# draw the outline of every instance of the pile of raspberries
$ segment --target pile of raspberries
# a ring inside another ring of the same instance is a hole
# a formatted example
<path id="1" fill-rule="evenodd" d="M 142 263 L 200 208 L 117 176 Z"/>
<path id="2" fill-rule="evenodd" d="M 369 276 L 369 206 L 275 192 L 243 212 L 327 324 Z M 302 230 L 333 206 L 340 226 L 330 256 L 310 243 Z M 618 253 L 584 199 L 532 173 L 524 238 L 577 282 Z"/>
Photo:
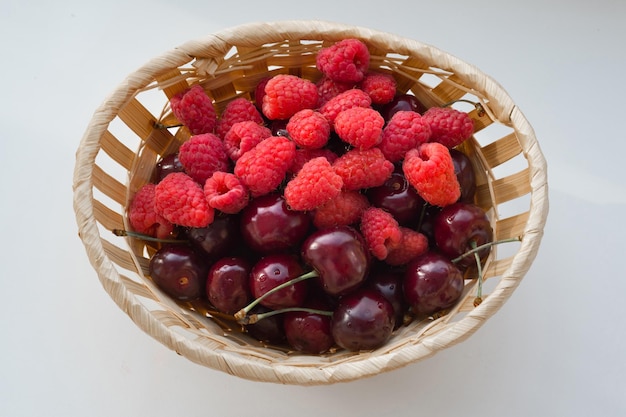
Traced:
<path id="1" fill-rule="evenodd" d="M 310 212 L 316 228 L 350 225 L 358 227 L 376 258 L 399 265 L 425 249 L 425 238 L 418 232 L 401 227 L 388 212 L 369 205 L 364 190 L 383 185 L 395 169 L 401 169 L 409 183 L 428 204 L 443 207 L 459 200 L 460 190 L 449 150 L 473 135 L 473 122 L 467 113 L 448 107 L 433 107 L 421 114 L 414 111 L 398 111 L 386 121 L 378 110 L 397 96 L 396 79 L 388 72 L 369 70 L 370 54 L 366 45 L 358 39 L 349 38 L 319 50 L 316 61 L 321 77 L 316 82 L 293 75 L 279 74 L 261 80 L 254 93 L 254 101 L 241 97 L 231 100 L 219 116 L 212 100 L 199 83 L 169 99 L 172 113 L 190 133 L 190 138 L 180 146 L 177 156 L 181 169 L 139 189 L 129 207 L 129 222 L 134 231 L 159 238 L 168 238 L 177 227 L 200 228 L 210 226 L 217 213 L 237 214 L 253 199 L 274 192 L 282 192 L 289 209 Z"/>

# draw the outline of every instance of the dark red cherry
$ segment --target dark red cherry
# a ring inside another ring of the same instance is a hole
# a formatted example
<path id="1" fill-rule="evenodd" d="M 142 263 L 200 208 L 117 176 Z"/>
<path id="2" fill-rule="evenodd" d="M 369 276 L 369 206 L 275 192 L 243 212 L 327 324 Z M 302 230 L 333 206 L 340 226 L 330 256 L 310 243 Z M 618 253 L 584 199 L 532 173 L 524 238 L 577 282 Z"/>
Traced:
<path id="1" fill-rule="evenodd" d="M 399 111 L 413 111 L 422 114 L 427 110 L 425 106 L 412 94 L 399 94 L 390 102 L 382 106 L 379 110 L 385 121 L 389 121 L 394 114 Z"/>
<path id="2" fill-rule="evenodd" d="M 237 257 L 225 257 L 215 262 L 210 268 L 206 284 L 206 294 L 209 301 L 217 310 L 226 314 L 234 314 L 242 308 L 246 306 L 251 300 L 251 296 L 249 284 L 249 275 L 251 266 L 246 259 Z"/>
<path id="3" fill-rule="evenodd" d="M 485 211 L 476 205 L 469 203 L 458 202 L 443 208 L 434 220 L 433 229 L 436 245 L 442 253 L 451 259 L 455 258 L 471 250 L 476 247 L 493 241 L 493 230 L 489 219 Z M 467 256 L 456 264 L 460 267 L 465 267 L 476 264 L 474 256 Z M 490 252 L 491 246 L 478 251 L 480 259 L 484 260 Z"/>
<path id="4" fill-rule="evenodd" d="M 174 299 L 181 301 L 190 301 L 198 299 L 204 295 L 205 287 L 209 266 L 204 259 L 193 247 L 181 244 L 165 244 L 154 254 L 150 260 L 149 267 L 149 273 L 151 278 L 157 286 Z"/>
<path id="5" fill-rule="evenodd" d="M 450 149 L 450 153 L 454 167 L 455 173 L 460 186 L 461 194 L 459 201 L 466 202 L 473 202 L 476 189 L 476 178 L 474 169 L 470 158 L 464 153 L 455 148 Z"/>
<path id="6" fill-rule="evenodd" d="M 341 298 L 333 313 L 332 320 L 332 334 L 336 344 L 343 348 L 351 351 L 370 350 L 381 346 L 390 338 L 395 326 L 395 312 L 390 302 L 378 291 L 366 288 L 359 288 Z"/>
<path id="7" fill-rule="evenodd" d="M 319 274 L 318 281 L 325 292 L 334 296 L 344 294 L 358 287 L 364 282 L 368 272 L 371 258 L 363 237 L 359 232 L 349 226 L 343 226 L 319 230 L 308 236 L 301 247 L 302 260 Z"/>
<path id="8" fill-rule="evenodd" d="M 371 188 L 366 191 L 366 196 L 372 205 L 383 209 L 390 213 L 402 226 L 416 225 L 420 211 L 424 204 L 424 200 L 420 197 L 415 188 L 411 186 L 405 177 L 401 169 L 396 168 L 389 178 L 380 186 Z"/>
<path id="9" fill-rule="evenodd" d="M 330 315 L 304 311 L 293 311 L 284 313 L 283 325 L 286 339 L 288 343 L 294 350 L 305 353 L 314 354 L 320 354 L 329 350 L 334 344 L 331 328 L 331 317 Z M 327 304 L 315 300 L 311 300 L 304 304 L 304 307 L 322 311 L 328 311 L 329 307 Z"/>
<path id="10" fill-rule="evenodd" d="M 407 305 L 404 297 L 403 284 L 403 274 L 399 271 L 390 270 L 387 268 L 380 267 L 374 269 L 367 279 L 366 287 L 379 291 L 391 304 L 395 313 L 395 328 L 399 327 L 402 323 L 407 309 Z"/>
<path id="11" fill-rule="evenodd" d="M 286 341 L 285 336 L 283 322 L 284 318 L 284 314 L 275 314 L 262 319 L 252 324 L 245 325 L 245 328 L 249 335 L 250 335 L 257 340 L 267 344 L 280 345 Z M 260 314 L 272 311 L 272 310 L 260 304 L 251 309 L 250 314 Z"/>
<path id="12" fill-rule="evenodd" d="M 225 256 L 233 254 L 236 248 L 240 245 L 241 235 L 239 227 L 239 218 L 235 215 L 220 214 L 216 215 L 213 222 L 209 225 L 203 228 L 190 228 L 186 229 L 185 234 L 191 243 L 205 254 L 209 260 L 216 260 Z"/>
<path id="13" fill-rule="evenodd" d="M 311 220 L 310 214 L 300 211 L 290 210 L 287 205 L 283 196 L 277 193 L 272 193 L 254 199 L 242 210 L 240 224 L 241 234 L 245 243 L 253 250 L 262 253 L 280 252 L 297 248 L 309 231 Z"/>
<path id="14" fill-rule="evenodd" d="M 184 168 L 182 164 L 178 158 L 178 153 L 173 153 L 164 156 L 156 163 L 155 180 L 158 183 L 170 173 L 175 172 L 184 172 Z"/>
<path id="15" fill-rule="evenodd" d="M 415 314 L 424 314 L 428 315 L 451 307 L 460 299 L 464 286 L 464 279 L 461 272 L 447 257 L 435 252 L 427 252 L 409 263 L 406 267 L 403 284 L 403 289 L 406 301 Z"/>
<path id="16" fill-rule="evenodd" d="M 266 293 L 276 287 L 293 279 L 303 275 L 304 271 L 297 257 L 293 255 L 285 253 L 271 254 L 262 258 L 252 267 L 249 277 L 249 283 L 251 292 L 254 299 L 258 299 Z M 301 306 L 307 297 L 308 281 L 302 281 L 297 283 L 286 286 L 286 287 L 266 296 L 259 303 L 274 310 L 283 308 Z"/>

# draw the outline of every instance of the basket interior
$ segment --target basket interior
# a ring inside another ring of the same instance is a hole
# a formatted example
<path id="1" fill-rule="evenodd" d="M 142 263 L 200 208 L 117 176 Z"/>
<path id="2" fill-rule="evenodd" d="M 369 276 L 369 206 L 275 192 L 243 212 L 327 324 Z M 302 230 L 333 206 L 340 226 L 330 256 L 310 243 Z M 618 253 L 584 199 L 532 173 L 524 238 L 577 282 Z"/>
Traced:
<path id="1" fill-rule="evenodd" d="M 200 84 L 214 100 L 219 113 L 232 98 L 241 97 L 253 99 L 254 89 L 260 79 L 278 73 L 289 73 L 316 81 L 321 75 L 315 67 L 315 52 L 347 34 L 338 33 L 333 36 L 321 34 L 295 40 L 286 39 L 255 44 L 230 42 L 218 48 L 197 48 L 203 52 L 194 55 L 187 52 L 188 60 L 174 65 L 163 64 L 138 87 L 132 90 L 119 108 L 109 109 L 110 115 L 100 124 L 96 149 L 91 150 L 89 196 L 88 203 L 97 235 L 88 237 L 88 231 L 80 230 L 83 240 L 94 239 L 110 262 L 104 273 L 98 259 L 99 276 L 106 290 L 141 328 L 166 345 L 197 363 L 251 379 L 290 383 L 324 383 L 353 379 L 363 376 L 357 369 L 364 361 L 373 367 L 365 372 L 370 374 L 400 366 L 427 356 L 468 336 L 477 326 L 474 322 L 463 324 L 473 314 L 491 315 L 504 302 L 522 276 L 516 276 L 503 282 L 502 277 L 521 255 L 532 259 L 532 254 L 520 254 L 521 244 L 513 243 L 494 247 L 484 267 L 483 305 L 474 308 L 476 277 L 468 273 L 465 292 L 460 302 L 445 316 L 412 323 L 398 330 L 388 344 L 373 352 L 336 352 L 318 356 L 294 353 L 282 348 L 264 346 L 242 332 L 238 325 L 210 314 L 202 304 L 184 305 L 175 303 L 154 286 L 148 275 L 148 263 L 157 246 L 139 240 L 114 236 L 111 229 L 127 229 L 126 208 L 137 190 L 152 179 L 155 163 L 160 157 L 175 151 L 191 134 L 184 128 L 159 128 L 178 124 L 167 105 L 169 97 L 195 84 Z M 399 91 L 413 94 L 429 107 L 462 99 L 482 104 L 483 112 L 464 102 L 458 102 L 452 106 L 468 112 L 475 122 L 475 136 L 460 146 L 472 159 L 477 175 L 476 203 L 488 212 L 497 240 L 525 235 L 532 206 L 531 167 L 518 131 L 513 123 L 495 112 L 494 98 L 471 85 L 454 71 L 409 53 L 392 52 L 366 37 L 360 36 L 370 47 L 372 70 L 391 73 L 396 79 Z M 321 374 L 306 378 L 299 373 L 303 369 L 314 369 Z M 455 326 L 461 326 L 453 337 L 449 330 Z M 286 364 L 298 370 L 292 375 Z M 402 353 L 408 351 L 408 359 L 402 359 Z"/>

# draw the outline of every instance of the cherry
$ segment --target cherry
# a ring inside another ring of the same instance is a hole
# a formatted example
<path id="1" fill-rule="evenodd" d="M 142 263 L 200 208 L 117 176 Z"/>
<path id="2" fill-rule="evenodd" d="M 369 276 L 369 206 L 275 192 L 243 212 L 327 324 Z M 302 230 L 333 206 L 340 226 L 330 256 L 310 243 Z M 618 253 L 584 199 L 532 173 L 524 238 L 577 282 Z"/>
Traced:
<path id="1" fill-rule="evenodd" d="M 403 274 L 399 271 L 387 269 L 389 268 L 380 267 L 375 269 L 369 276 L 365 287 L 379 291 L 391 304 L 395 313 L 395 329 L 403 323 L 405 314 L 407 311 L 407 305 L 404 297 L 403 284 Z"/>
<path id="2" fill-rule="evenodd" d="M 220 213 L 216 215 L 213 222 L 205 228 L 189 228 L 185 230 L 185 234 L 192 245 L 196 246 L 199 249 L 211 260 L 216 260 L 232 253 L 239 244 L 241 236 L 239 228 L 239 221 L 237 215 L 228 215 Z"/>
<path id="3" fill-rule="evenodd" d="M 271 193 L 254 199 L 244 208 L 241 214 L 240 224 L 241 234 L 245 242 L 252 250 L 263 253 L 286 251 L 298 246 L 308 233 L 311 225 L 311 214 L 289 209 L 283 196 L 277 193 Z"/>
<path id="4" fill-rule="evenodd" d="M 242 308 L 246 306 L 251 300 L 251 296 L 249 284 L 249 275 L 251 267 L 249 263 L 246 259 L 237 257 L 226 257 L 219 260 L 212 265 L 209 271 L 206 286 L 206 294 L 209 301 L 217 310 L 226 314 L 234 314 Z"/>
<path id="5" fill-rule="evenodd" d="M 458 257 L 481 245 L 492 242 L 493 238 L 493 230 L 489 219 L 485 211 L 476 205 L 470 203 L 458 202 L 443 208 L 434 220 L 433 229 L 436 245 L 442 253 L 451 259 Z M 462 269 L 476 263 L 472 257 L 464 257 L 455 264 Z M 488 246 L 478 251 L 480 261 L 484 260 L 490 252 L 492 246 Z"/>
<path id="6" fill-rule="evenodd" d="M 368 273 L 371 258 L 363 237 L 358 231 L 348 226 L 340 226 L 333 228 L 318 230 L 307 237 L 301 247 L 301 255 L 304 262 L 310 266 L 319 274 L 318 280 L 325 292 L 334 296 L 341 295 L 353 290 L 363 283 Z"/>
<path id="7" fill-rule="evenodd" d="M 464 288 L 464 279 L 460 270 L 446 257 L 436 252 L 429 251 L 409 263 L 404 274 L 403 287 L 406 301 L 415 314 L 424 314 L 429 315 L 446 309 L 454 305 L 460 297 Z"/>
<path id="8" fill-rule="evenodd" d="M 470 159 L 466 154 L 454 148 L 450 149 L 450 155 L 451 155 L 455 173 L 461 189 L 461 195 L 458 201 L 467 202 L 473 202 L 476 189 L 476 177 L 474 169 Z"/>
<path id="9" fill-rule="evenodd" d="M 150 258 L 149 271 L 150 276 L 157 286 L 173 298 L 179 301 L 190 301 L 198 299 L 204 294 L 206 282 L 209 266 L 193 247 L 187 245 L 173 244 L 165 244 Z"/>
<path id="10" fill-rule="evenodd" d="M 404 226 L 405 225 L 417 224 L 418 217 L 421 209 L 424 204 L 424 200 L 420 197 L 415 188 L 411 186 L 400 168 L 396 168 L 389 178 L 380 186 L 371 188 L 366 191 L 366 195 L 369 201 L 372 205 L 383 209 L 391 213 L 398 223 Z"/>
<path id="11" fill-rule="evenodd" d="M 286 340 L 283 323 L 284 319 L 284 314 L 276 314 L 265 318 L 254 323 L 245 325 L 244 327 L 249 334 L 257 340 L 264 343 L 278 345 L 283 344 Z M 252 314 L 262 314 L 273 311 L 270 309 L 260 304 L 252 308 L 250 312 Z"/>
<path id="12" fill-rule="evenodd" d="M 162 157 L 156 164 L 155 177 L 155 181 L 158 183 L 170 173 L 175 172 L 184 172 L 184 168 L 182 164 L 178 158 L 178 153 L 172 153 Z"/>
<path id="13" fill-rule="evenodd" d="M 425 105 L 422 104 L 414 95 L 410 94 L 398 94 L 394 99 L 388 103 L 382 106 L 379 111 L 383 117 L 386 122 L 389 121 L 394 114 L 399 111 L 414 111 L 423 114 L 427 110 Z"/>
<path id="14" fill-rule="evenodd" d="M 378 291 L 367 288 L 360 288 L 342 297 L 333 313 L 331 327 L 333 337 L 337 345 L 351 351 L 370 350 L 381 346 L 389 339 L 395 326 L 395 312 L 390 302 Z"/>
<path id="15" fill-rule="evenodd" d="M 255 299 L 254 304 L 248 304 L 247 309 L 258 303 L 275 310 L 288 307 L 302 306 L 307 296 L 307 282 L 300 282 L 294 283 L 264 296 L 268 292 L 279 285 L 287 283 L 293 279 L 302 275 L 304 271 L 297 257 L 293 255 L 285 253 L 268 255 L 262 258 L 252 267 L 249 277 L 249 284 L 252 295 Z"/>
<path id="16" fill-rule="evenodd" d="M 289 311 L 284 314 L 283 324 L 286 339 L 288 343 L 294 350 L 305 353 L 314 354 L 320 354 L 329 350 L 334 344 L 334 340 L 331 330 L 331 316 L 328 314 L 322 314 L 311 311 Z M 312 299 L 303 306 L 307 308 L 324 311 L 328 310 L 329 306 L 321 302 Z"/>

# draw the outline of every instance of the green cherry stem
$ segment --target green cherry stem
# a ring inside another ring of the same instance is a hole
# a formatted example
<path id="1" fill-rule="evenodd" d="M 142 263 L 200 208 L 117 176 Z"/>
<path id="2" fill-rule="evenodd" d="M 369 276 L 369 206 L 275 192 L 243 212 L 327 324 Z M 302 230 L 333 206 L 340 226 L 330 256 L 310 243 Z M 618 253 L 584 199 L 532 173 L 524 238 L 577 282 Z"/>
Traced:
<path id="1" fill-rule="evenodd" d="M 314 270 L 306 273 L 281 284 L 271 289 L 259 297 L 254 300 L 245 307 L 238 311 L 234 316 L 236 320 L 243 324 L 247 322 L 246 318 L 248 313 L 257 305 L 263 300 L 270 295 L 289 286 L 293 285 L 305 280 L 320 276 L 318 272 Z"/>
<path id="2" fill-rule="evenodd" d="M 158 238 L 148 235 L 136 232 L 119 229 L 113 229 L 112 232 L 114 235 L 122 237 L 132 237 L 147 241 L 150 241 L 162 243 L 185 243 L 188 241 L 176 239 L 164 239 Z"/>
<path id="3" fill-rule="evenodd" d="M 302 307 L 290 307 L 277 310 L 269 311 L 264 313 L 254 314 L 245 317 L 239 321 L 242 324 L 254 324 L 260 320 L 270 317 L 274 315 L 289 312 L 304 312 L 328 316 L 332 316 L 334 312 L 328 311 L 308 308 Z"/>
<path id="4" fill-rule="evenodd" d="M 481 250 L 498 244 L 516 242 L 521 241 L 521 237 L 517 236 L 517 237 L 505 239 L 497 241 L 489 242 L 479 246 L 476 246 L 475 242 L 471 242 L 472 249 L 455 258 L 450 261 L 453 263 L 457 263 L 467 256 L 473 255 Z"/>
<path id="5" fill-rule="evenodd" d="M 483 277 L 481 261 L 478 252 L 474 252 L 474 256 L 477 266 L 478 278 L 477 293 L 473 303 L 474 307 L 476 307 L 482 303 L 482 293 Z M 474 249 L 476 246 L 475 242 L 471 242 Z"/>

